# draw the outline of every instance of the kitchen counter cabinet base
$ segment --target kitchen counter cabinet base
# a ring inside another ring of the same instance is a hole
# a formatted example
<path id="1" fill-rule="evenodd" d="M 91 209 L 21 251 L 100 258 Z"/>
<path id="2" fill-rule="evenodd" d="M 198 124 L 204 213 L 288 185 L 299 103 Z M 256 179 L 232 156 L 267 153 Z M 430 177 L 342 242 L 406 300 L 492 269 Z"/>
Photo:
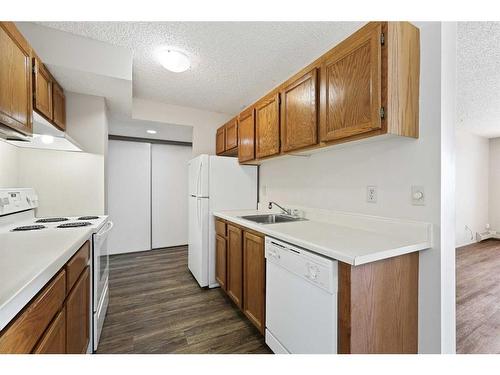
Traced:
<path id="1" fill-rule="evenodd" d="M 413 354 L 418 352 L 418 285 L 419 253 L 415 252 L 358 266 L 353 266 L 339 262 L 338 331 L 338 353 L 343 354 L 396 353 Z"/>

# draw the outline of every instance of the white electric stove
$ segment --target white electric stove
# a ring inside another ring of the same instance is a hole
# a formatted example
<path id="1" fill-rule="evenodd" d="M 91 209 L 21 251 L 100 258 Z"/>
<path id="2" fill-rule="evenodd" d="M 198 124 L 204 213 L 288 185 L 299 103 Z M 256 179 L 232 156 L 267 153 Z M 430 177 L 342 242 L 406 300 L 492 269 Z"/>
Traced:
<path id="1" fill-rule="evenodd" d="M 106 215 L 94 215 L 63 217 L 36 217 L 35 212 L 38 205 L 38 197 L 33 188 L 8 188 L 0 190 L 0 232 L 13 232 L 20 236 L 29 231 L 66 231 L 74 228 L 87 227 L 92 230 L 92 262 L 91 266 L 92 274 L 92 312 L 93 317 L 92 321 L 93 331 L 92 350 L 96 352 L 99 341 L 109 301 L 109 257 L 107 243 L 107 237 L 112 228 L 113 224 Z"/>

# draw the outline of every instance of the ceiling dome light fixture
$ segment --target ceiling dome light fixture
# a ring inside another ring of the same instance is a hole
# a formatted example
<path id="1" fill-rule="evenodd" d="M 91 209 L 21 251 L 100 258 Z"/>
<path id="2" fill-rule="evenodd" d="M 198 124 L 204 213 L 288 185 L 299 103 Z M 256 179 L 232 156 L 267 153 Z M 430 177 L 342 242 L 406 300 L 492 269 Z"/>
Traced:
<path id="1" fill-rule="evenodd" d="M 152 130 L 150 129 L 146 131 L 147 133 L 151 134 L 155 134 L 158 132 L 156 130 Z"/>
<path id="2" fill-rule="evenodd" d="M 189 69 L 191 65 L 190 61 L 187 55 L 179 51 L 168 48 L 163 48 L 157 51 L 157 58 L 161 65 L 166 69 L 170 71 L 178 73 L 183 72 Z"/>

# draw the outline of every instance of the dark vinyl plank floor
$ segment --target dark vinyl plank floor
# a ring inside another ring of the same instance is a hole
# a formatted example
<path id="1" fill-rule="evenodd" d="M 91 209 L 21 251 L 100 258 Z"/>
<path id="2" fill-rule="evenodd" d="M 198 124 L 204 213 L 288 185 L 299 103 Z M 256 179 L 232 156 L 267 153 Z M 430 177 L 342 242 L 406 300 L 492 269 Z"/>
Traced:
<path id="1" fill-rule="evenodd" d="M 219 288 L 209 290 L 200 288 L 187 268 L 187 246 L 145 252 L 115 255 L 110 257 L 110 301 L 97 353 L 113 354 L 124 353 L 192 353 L 196 354 L 211 353 L 271 353 L 259 332 L 230 301 Z"/>
<path id="2" fill-rule="evenodd" d="M 482 242 L 458 248 L 456 252 L 456 308 L 457 340 L 457 353 L 500 353 L 500 240 L 487 240 Z"/>

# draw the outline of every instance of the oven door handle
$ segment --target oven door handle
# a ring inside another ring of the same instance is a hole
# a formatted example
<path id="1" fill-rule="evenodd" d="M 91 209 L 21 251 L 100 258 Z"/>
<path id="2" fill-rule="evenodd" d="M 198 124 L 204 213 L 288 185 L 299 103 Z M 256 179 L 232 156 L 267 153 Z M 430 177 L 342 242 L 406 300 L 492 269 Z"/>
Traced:
<path id="1" fill-rule="evenodd" d="M 111 221 L 109 221 L 105 224 L 107 225 L 101 229 L 96 235 L 97 237 L 101 237 L 105 235 L 109 232 L 110 232 L 114 225 L 115 224 Z"/>

